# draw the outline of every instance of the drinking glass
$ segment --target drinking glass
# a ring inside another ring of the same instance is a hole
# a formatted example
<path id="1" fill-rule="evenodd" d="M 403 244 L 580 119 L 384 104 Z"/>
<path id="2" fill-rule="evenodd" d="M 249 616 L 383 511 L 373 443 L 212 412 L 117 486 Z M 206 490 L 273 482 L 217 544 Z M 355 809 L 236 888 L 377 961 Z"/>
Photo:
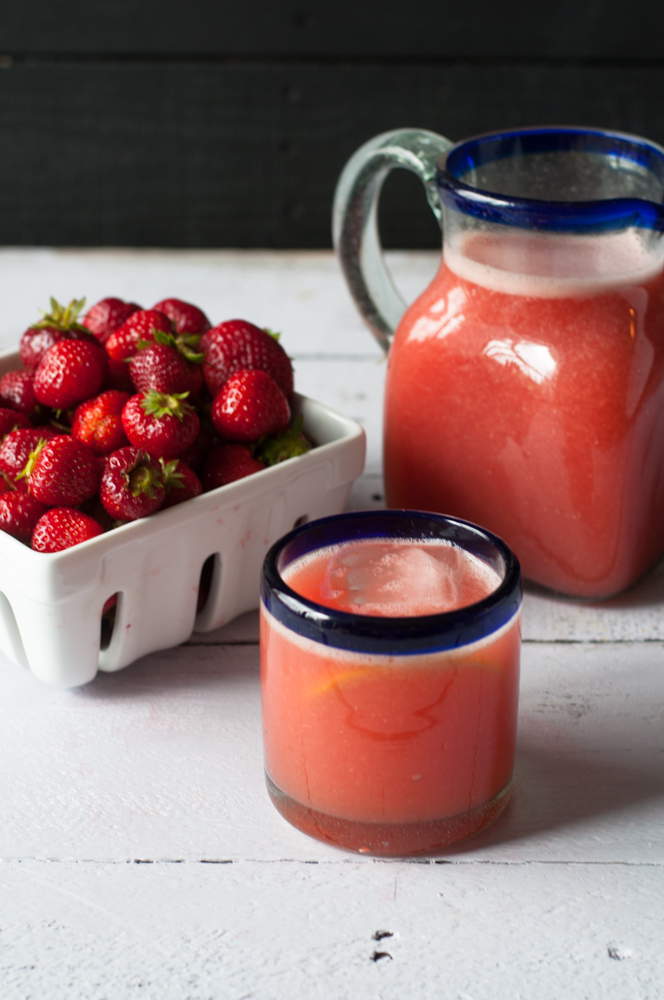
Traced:
<path id="1" fill-rule="evenodd" d="M 397 856 L 440 849 L 476 833 L 497 818 L 506 806 L 511 789 L 516 735 L 520 649 L 521 574 L 517 559 L 500 538 L 468 522 L 433 513 L 389 510 L 346 513 L 300 526 L 275 544 L 265 559 L 261 595 L 261 682 L 266 781 L 272 803 L 291 824 L 313 837 L 362 854 Z M 401 617 L 350 613 L 319 604 L 298 594 L 283 578 L 289 566 L 306 556 L 333 547 L 351 546 L 373 538 L 395 546 L 405 542 L 446 544 L 455 548 L 459 558 L 479 561 L 498 585 L 478 602 L 435 614 Z"/>

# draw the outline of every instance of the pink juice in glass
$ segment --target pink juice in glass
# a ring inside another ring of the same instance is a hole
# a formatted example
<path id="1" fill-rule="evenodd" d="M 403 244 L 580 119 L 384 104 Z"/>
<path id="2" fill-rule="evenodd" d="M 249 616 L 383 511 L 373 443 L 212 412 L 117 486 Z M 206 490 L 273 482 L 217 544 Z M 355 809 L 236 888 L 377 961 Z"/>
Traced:
<path id="1" fill-rule="evenodd" d="M 501 813 L 507 801 L 514 761 L 520 649 L 520 614 L 517 607 L 506 625 L 479 641 L 453 648 L 412 655 L 383 655 L 331 647 L 290 631 L 261 605 L 261 662 L 265 764 L 271 798 L 284 817 L 310 835 L 356 850 L 396 855 L 442 846 L 475 833 Z M 458 546 L 444 542 L 369 538 L 318 549 L 288 564 L 281 577 L 295 593 L 322 608 L 375 618 L 403 619 L 445 613 L 472 606 L 496 590 L 502 579 L 490 565 Z"/>
<path id="2" fill-rule="evenodd" d="M 603 235 L 471 232 L 445 244 L 443 264 L 430 287 L 403 315 L 390 350 L 386 393 L 384 462 L 388 505 L 444 512 L 480 523 L 506 540 L 519 559 L 525 576 L 555 590 L 580 597 L 604 597 L 620 591 L 636 580 L 664 551 L 664 280 L 661 257 L 648 252 L 634 229 Z"/>

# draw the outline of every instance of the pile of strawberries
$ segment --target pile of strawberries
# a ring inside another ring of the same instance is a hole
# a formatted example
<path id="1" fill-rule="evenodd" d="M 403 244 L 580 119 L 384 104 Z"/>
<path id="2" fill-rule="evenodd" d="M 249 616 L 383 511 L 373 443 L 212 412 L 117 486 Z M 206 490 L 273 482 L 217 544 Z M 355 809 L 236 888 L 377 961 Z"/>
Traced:
<path id="1" fill-rule="evenodd" d="M 177 299 L 165 299 L 149 309 L 111 297 L 98 302 L 79 320 L 86 300 L 72 301 L 66 308 L 51 300 L 51 312 L 24 333 L 19 346 L 24 369 L 8 372 L 0 381 L 0 528 L 40 552 L 57 552 L 131 521 L 182 502 L 304 452 L 312 447 L 303 434 L 300 418 L 291 427 L 292 365 L 275 335 L 244 320 L 230 320 L 213 327 L 198 307 Z"/>

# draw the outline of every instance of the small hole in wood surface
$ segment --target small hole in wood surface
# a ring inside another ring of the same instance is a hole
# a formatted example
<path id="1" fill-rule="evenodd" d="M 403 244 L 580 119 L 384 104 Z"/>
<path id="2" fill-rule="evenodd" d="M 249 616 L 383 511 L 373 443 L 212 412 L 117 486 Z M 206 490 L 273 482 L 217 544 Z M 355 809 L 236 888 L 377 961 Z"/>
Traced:
<path id="1" fill-rule="evenodd" d="M 377 941 L 381 941 L 385 938 L 393 937 L 393 932 L 385 930 L 378 930 L 372 936 L 373 940 Z"/>
<path id="2" fill-rule="evenodd" d="M 377 962 L 382 959 L 386 958 L 392 960 L 391 954 L 381 951 L 374 951 L 371 957 L 371 961 Z"/>

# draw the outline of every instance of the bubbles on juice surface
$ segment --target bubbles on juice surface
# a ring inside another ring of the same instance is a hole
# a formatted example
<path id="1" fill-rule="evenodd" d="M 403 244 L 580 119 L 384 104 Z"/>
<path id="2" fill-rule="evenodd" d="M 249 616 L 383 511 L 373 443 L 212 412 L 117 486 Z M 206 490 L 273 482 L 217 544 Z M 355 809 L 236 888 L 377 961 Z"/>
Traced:
<path id="1" fill-rule="evenodd" d="M 288 567 L 284 577 L 288 585 L 303 596 L 329 607 L 358 614 L 388 617 L 407 617 L 446 612 L 475 603 L 485 597 L 498 587 L 501 579 L 492 568 L 476 557 L 451 544 L 366 539 L 361 541 L 328 548 L 307 556 Z"/>

